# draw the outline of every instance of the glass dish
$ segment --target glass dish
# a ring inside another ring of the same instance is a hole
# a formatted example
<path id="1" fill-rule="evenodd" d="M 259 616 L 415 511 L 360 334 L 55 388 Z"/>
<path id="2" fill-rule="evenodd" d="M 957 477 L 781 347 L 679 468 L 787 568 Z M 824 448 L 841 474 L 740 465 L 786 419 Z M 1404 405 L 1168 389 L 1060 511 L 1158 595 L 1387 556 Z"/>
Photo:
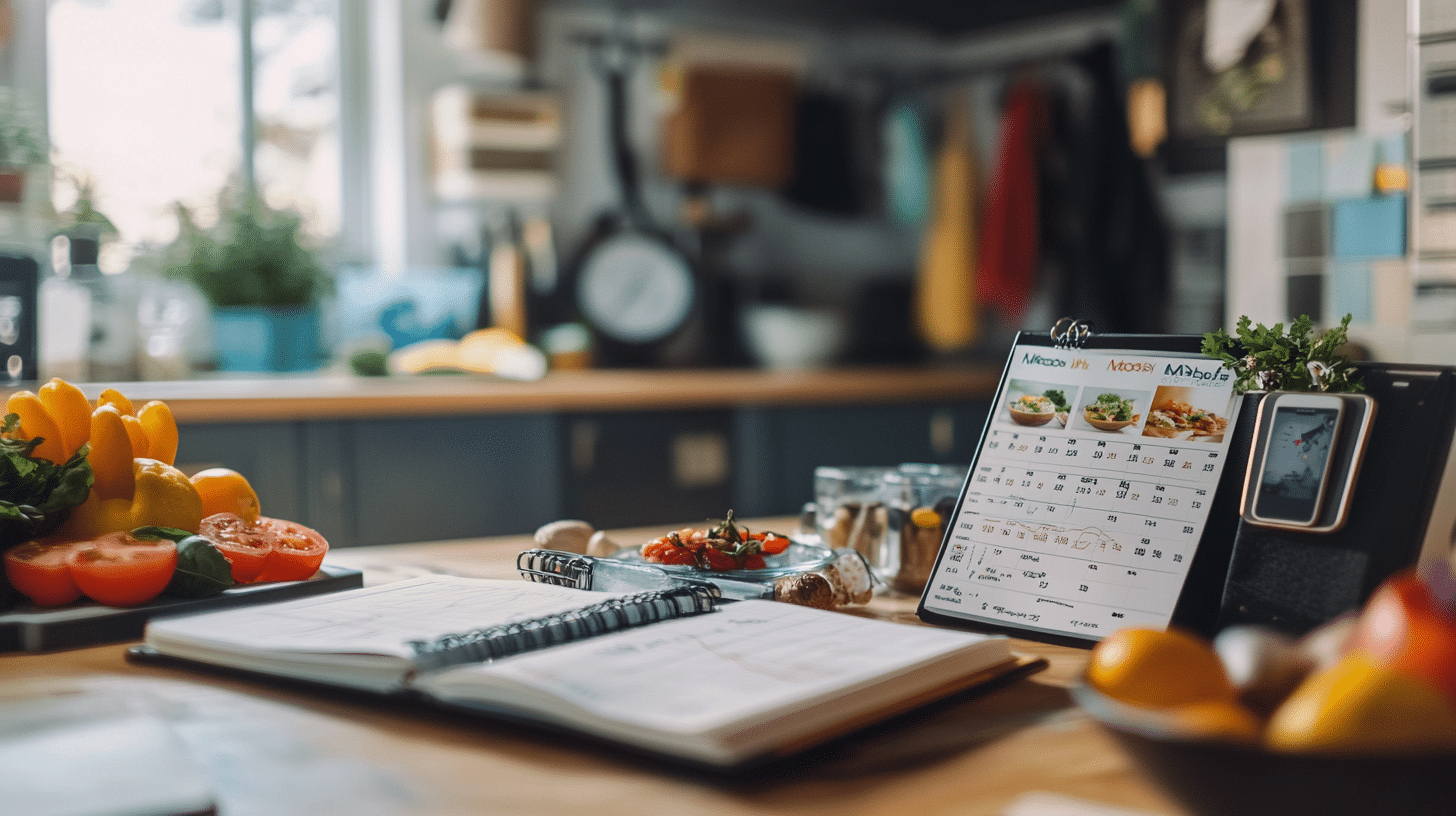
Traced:
<path id="1" fill-rule="evenodd" d="M 780 554 L 765 556 L 766 568 L 750 570 L 706 570 L 695 566 L 660 564 L 646 561 L 641 554 L 641 547 L 623 547 L 610 557 L 634 563 L 649 564 L 671 573 L 708 579 L 715 576 L 720 578 L 740 581 L 761 582 L 785 576 L 818 570 L 828 565 L 834 558 L 832 551 L 818 544 L 818 537 L 804 537 L 790 536 L 791 542 L 788 548 Z"/>

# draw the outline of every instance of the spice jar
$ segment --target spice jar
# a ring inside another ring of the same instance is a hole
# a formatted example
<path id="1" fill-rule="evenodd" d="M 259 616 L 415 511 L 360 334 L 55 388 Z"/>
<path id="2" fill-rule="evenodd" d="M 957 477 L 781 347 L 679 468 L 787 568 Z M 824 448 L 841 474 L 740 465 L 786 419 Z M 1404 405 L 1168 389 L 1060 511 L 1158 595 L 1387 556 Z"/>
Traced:
<path id="1" fill-rule="evenodd" d="M 968 467 L 908 464 L 885 476 L 886 494 L 891 497 L 890 517 L 895 521 L 888 535 L 887 546 L 895 551 L 896 570 L 888 578 L 890 586 L 897 591 L 909 594 L 920 594 L 928 581 L 968 471 Z"/>
<path id="2" fill-rule="evenodd" d="M 834 549 L 849 548 L 859 552 L 876 576 L 886 580 L 898 567 L 891 550 L 887 547 L 888 517 L 885 476 L 895 471 L 894 467 L 872 466 L 819 466 L 815 471 L 816 522 L 825 546 Z"/>

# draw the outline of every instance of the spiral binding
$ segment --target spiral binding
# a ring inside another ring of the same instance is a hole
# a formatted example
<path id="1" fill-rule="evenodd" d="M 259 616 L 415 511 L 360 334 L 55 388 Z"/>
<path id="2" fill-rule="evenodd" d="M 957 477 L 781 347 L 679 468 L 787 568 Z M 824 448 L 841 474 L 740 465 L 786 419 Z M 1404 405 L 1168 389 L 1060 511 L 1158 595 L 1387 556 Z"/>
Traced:
<path id="1" fill-rule="evenodd" d="M 1067 348 L 1080 349 L 1086 340 L 1092 333 L 1091 327 L 1089 323 L 1070 317 L 1062 317 L 1054 324 L 1049 333 L 1050 337 L 1058 348 Z"/>
<path id="2" fill-rule="evenodd" d="M 592 588 L 592 574 L 590 562 L 573 557 L 569 554 L 550 551 L 528 550 L 518 554 L 517 567 L 523 578 L 530 581 L 587 590 Z"/>
<path id="3" fill-rule="evenodd" d="M 415 666 L 421 671 L 468 663 L 484 662 L 568 642 L 590 638 L 613 631 L 645 625 L 665 620 L 714 611 L 717 598 L 710 586 L 685 586 L 618 597 L 574 610 L 463 633 L 446 635 L 433 640 L 414 640 L 407 643 L 415 652 Z"/>

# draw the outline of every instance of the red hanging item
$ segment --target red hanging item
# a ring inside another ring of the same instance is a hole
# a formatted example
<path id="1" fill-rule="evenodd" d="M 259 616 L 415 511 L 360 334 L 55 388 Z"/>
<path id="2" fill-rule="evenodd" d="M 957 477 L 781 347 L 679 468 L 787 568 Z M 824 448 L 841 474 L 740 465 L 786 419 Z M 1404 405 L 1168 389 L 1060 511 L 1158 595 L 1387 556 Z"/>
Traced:
<path id="1" fill-rule="evenodd" d="M 1034 293 L 1040 241 L 1037 160 L 1045 104 L 1044 91 L 1036 83 L 1021 81 L 1010 89 L 1003 113 L 1000 153 L 988 196 L 983 223 L 978 290 L 981 301 L 994 308 L 1010 323 L 1019 321 Z"/>

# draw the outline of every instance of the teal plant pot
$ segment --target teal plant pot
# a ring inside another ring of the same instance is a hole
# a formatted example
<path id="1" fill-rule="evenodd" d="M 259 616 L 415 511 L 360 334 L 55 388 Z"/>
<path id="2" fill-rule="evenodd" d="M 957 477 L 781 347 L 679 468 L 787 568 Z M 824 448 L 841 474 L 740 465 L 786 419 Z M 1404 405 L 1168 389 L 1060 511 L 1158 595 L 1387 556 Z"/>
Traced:
<path id="1" fill-rule="evenodd" d="M 225 371 L 254 372 L 290 372 L 315 370 L 321 362 L 321 321 L 318 307 L 218 307 L 213 310 L 218 369 Z"/>

